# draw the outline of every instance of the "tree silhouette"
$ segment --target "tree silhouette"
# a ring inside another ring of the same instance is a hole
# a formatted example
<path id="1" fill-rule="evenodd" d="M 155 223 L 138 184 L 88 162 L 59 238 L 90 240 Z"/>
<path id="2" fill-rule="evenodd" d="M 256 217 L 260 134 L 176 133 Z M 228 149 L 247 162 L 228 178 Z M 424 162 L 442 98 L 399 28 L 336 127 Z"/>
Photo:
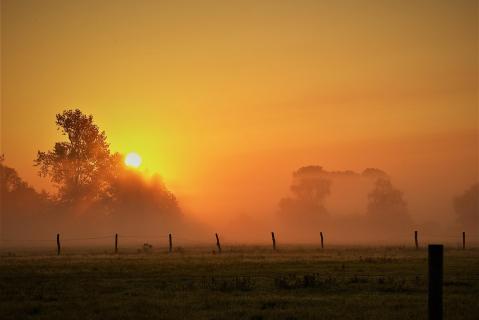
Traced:
<path id="1" fill-rule="evenodd" d="M 381 222 L 394 224 L 400 222 L 410 222 L 408 214 L 407 204 L 403 197 L 403 193 L 394 187 L 389 179 L 378 178 L 373 189 L 368 196 L 369 201 L 367 211 L 370 217 L 380 220 Z"/>
<path id="2" fill-rule="evenodd" d="M 461 195 L 455 198 L 453 203 L 455 211 L 457 215 L 458 220 L 465 229 L 471 230 L 477 234 L 479 231 L 479 183 L 476 183 L 467 190 Z"/>
<path id="3" fill-rule="evenodd" d="M 166 215 L 175 215 L 179 213 L 178 203 L 175 196 L 166 187 L 158 175 L 146 179 L 135 171 L 124 168 L 111 180 L 110 189 L 110 197 L 106 200 L 106 204 L 109 210 L 119 214 L 132 214 L 137 217 L 140 213 L 143 215 L 149 213 L 155 215 L 161 214 Z"/>
<path id="4" fill-rule="evenodd" d="M 4 165 L 5 158 L 3 154 L 0 157 L 0 190 L 2 195 L 9 193 L 17 192 L 22 191 L 20 192 L 27 191 L 33 191 L 33 189 L 24 181 L 19 177 L 15 169 L 9 167 Z M 4 200 L 4 197 L 1 198 Z"/>
<path id="5" fill-rule="evenodd" d="M 366 229 L 368 229 L 380 238 L 389 239 L 392 237 L 403 236 L 410 229 L 413 224 L 412 220 L 408 212 L 407 202 L 404 200 L 402 192 L 394 187 L 390 179 L 386 178 L 378 178 L 375 183 L 373 189 L 368 195 L 368 202 L 366 219 L 367 225 Z"/>
<path id="6" fill-rule="evenodd" d="M 330 194 L 331 180 L 325 178 L 323 169 L 319 166 L 307 166 L 299 169 L 293 173 L 293 183 L 291 187 L 291 190 L 298 200 L 312 203 L 318 205 L 322 205 L 324 198 Z"/>
<path id="7" fill-rule="evenodd" d="M 389 177 L 387 173 L 379 169 L 375 168 L 367 168 L 362 172 L 362 176 L 364 177 L 376 179 L 380 178 L 385 179 L 389 179 Z"/>
<path id="8" fill-rule="evenodd" d="M 38 217 L 45 218 L 45 214 L 50 204 L 48 196 L 45 192 L 38 193 L 27 183 L 19 176 L 16 170 L 4 164 L 4 157 L 0 155 L 0 218 L 1 234 L 6 238 L 13 238 L 18 234 L 18 230 L 27 231 L 31 233 L 38 225 Z"/>
<path id="9" fill-rule="evenodd" d="M 56 126 L 68 140 L 55 143 L 53 149 L 46 152 L 38 151 L 37 157 L 34 161 L 39 168 L 39 174 L 44 177 L 48 177 L 57 185 L 60 199 L 64 201 L 84 200 L 86 198 L 97 199 L 107 192 L 109 176 L 115 172 L 114 167 L 118 165 L 119 155 L 110 153 L 105 132 L 100 130 L 93 120 L 93 116 L 84 114 L 78 109 L 73 110 L 66 110 L 56 116 Z"/>
<path id="10" fill-rule="evenodd" d="M 300 218 L 298 221 L 303 219 L 308 222 L 315 221 L 319 218 L 323 218 L 327 215 L 327 211 L 324 205 L 325 198 L 330 194 L 331 184 L 331 180 L 325 177 L 325 172 L 321 166 L 306 166 L 300 168 L 293 173 L 293 182 L 290 188 L 294 197 L 282 198 L 279 204 L 280 210 L 280 214 L 286 217 L 295 218 Z"/>

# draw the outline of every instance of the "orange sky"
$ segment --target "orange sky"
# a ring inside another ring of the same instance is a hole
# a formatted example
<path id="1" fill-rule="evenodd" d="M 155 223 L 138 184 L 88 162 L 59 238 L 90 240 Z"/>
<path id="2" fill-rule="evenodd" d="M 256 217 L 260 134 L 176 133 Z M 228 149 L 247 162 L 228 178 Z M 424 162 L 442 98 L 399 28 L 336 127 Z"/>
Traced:
<path id="1" fill-rule="evenodd" d="M 404 191 L 414 214 L 432 217 L 438 207 L 445 209 L 449 202 L 432 203 L 424 200 L 451 196 L 478 180 L 478 1 L 207 1 L 29 1 L 3 0 L 1 10 L 1 148 L 7 160 L 28 181 L 38 187 L 47 187 L 47 182 L 37 177 L 32 162 L 37 150 L 47 150 L 60 138 L 54 126 L 54 115 L 67 107 L 76 107 L 95 116 L 96 122 L 107 132 L 112 149 L 124 153 L 136 150 L 143 158 L 142 170 L 160 173 L 186 209 L 202 217 L 221 216 L 226 221 L 236 214 L 273 214 L 279 199 L 287 193 L 292 171 L 303 165 L 320 164 L 331 170 L 362 170 L 368 166 L 378 167 L 390 173 Z"/>

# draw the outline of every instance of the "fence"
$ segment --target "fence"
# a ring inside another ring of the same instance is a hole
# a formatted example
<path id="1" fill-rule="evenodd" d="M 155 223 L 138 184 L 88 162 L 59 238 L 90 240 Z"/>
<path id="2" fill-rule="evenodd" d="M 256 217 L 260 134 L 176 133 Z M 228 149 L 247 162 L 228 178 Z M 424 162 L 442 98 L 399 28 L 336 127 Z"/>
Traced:
<path id="1" fill-rule="evenodd" d="M 119 253 L 120 244 L 121 240 L 125 239 L 131 242 L 132 240 L 147 241 L 142 244 L 148 245 L 152 248 L 149 244 L 151 240 L 164 242 L 168 249 L 168 253 L 173 253 L 174 241 L 180 241 L 181 243 L 190 245 L 194 244 L 204 246 L 209 246 L 208 242 L 200 241 L 190 238 L 182 236 L 175 236 L 171 233 L 165 236 L 157 235 L 140 235 L 118 234 L 94 236 L 63 238 L 59 233 L 51 239 L 1 239 L 2 246 L 8 246 L 8 244 L 13 244 L 26 243 L 37 246 L 40 245 L 44 246 L 56 243 L 56 249 L 57 255 L 60 255 L 64 244 L 66 243 L 91 241 L 96 240 L 111 240 L 114 254 Z M 479 235 L 475 235 L 466 237 L 466 232 L 462 232 L 456 236 L 436 235 L 426 234 L 425 238 L 430 241 L 422 241 L 420 232 L 415 229 L 411 242 L 416 249 L 420 249 L 424 243 L 432 242 L 437 243 L 447 243 L 456 242 L 457 248 L 465 250 L 468 246 L 473 247 L 467 241 L 468 238 L 472 239 L 471 243 L 479 243 Z M 221 254 L 223 250 L 219 233 L 214 233 L 216 242 L 210 242 L 216 249 L 215 253 Z M 278 248 L 276 233 L 271 231 L 272 251 L 276 252 Z M 326 234 L 320 231 L 320 243 L 317 248 L 326 249 Z M 330 247 L 335 244 L 329 244 Z"/>

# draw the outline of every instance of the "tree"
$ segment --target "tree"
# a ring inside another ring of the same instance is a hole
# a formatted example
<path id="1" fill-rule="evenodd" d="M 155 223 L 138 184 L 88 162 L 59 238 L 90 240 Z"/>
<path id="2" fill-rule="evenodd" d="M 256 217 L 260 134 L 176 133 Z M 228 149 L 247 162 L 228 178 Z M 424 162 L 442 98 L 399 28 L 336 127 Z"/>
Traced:
<path id="1" fill-rule="evenodd" d="M 386 172 L 376 168 L 367 168 L 362 172 L 362 176 L 364 177 L 376 179 L 380 178 L 385 179 L 389 179 L 389 177 Z"/>
<path id="2" fill-rule="evenodd" d="M 13 202 L 18 202 L 18 205 L 29 205 L 32 200 L 37 200 L 42 197 L 47 199 L 47 195 L 38 193 L 26 182 L 20 177 L 15 169 L 9 167 L 4 164 L 4 157 L 2 154 L 0 157 L 0 204 L 2 207 L 2 209 Z"/>
<path id="3" fill-rule="evenodd" d="M 319 166 L 306 166 L 300 168 L 293 173 L 293 182 L 290 188 L 293 194 L 293 197 L 284 198 L 279 202 L 281 213 L 287 216 L 293 216 L 305 218 L 309 221 L 325 216 L 327 213 L 324 203 L 325 198 L 330 194 L 331 184 L 331 180 L 326 178 L 324 170 Z"/>
<path id="4" fill-rule="evenodd" d="M 313 203 L 321 206 L 325 197 L 330 194 L 331 180 L 325 178 L 323 169 L 319 166 L 308 166 L 306 167 L 302 167 L 293 173 L 293 183 L 291 187 L 291 190 L 296 197 L 300 200 Z"/>
<path id="5" fill-rule="evenodd" d="M 372 191 L 368 196 L 369 201 L 368 206 L 368 214 L 369 216 L 382 224 L 386 224 L 392 227 L 400 227 L 401 225 L 405 226 L 411 223 L 408 213 L 407 204 L 403 197 L 403 193 L 394 187 L 389 179 L 378 178 Z"/>
<path id="6" fill-rule="evenodd" d="M 110 211 L 120 214 L 126 215 L 131 214 L 136 217 L 148 215 L 148 214 L 157 215 L 161 213 L 165 216 L 176 216 L 179 212 L 178 204 L 175 196 L 166 187 L 159 176 L 156 175 L 148 179 L 142 176 L 138 172 L 125 168 L 120 171 L 111 182 L 111 197 L 107 199 L 107 205 Z"/>
<path id="7" fill-rule="evenodd" d="M 0 191 L 2 195 L 9 193 L 16 192 L 22 190 L 29 190 L 31 189 L 26 182 L 21 179 L 18 175 L 15 169 L 9 167 L 4 165 L 5 158 L 3 154 L 0 157 Z M 4 200 L 4 197 L 1 198 Z"/>
<path id="8" fill-rule="evenodd" d="M 84 114 L 78 109 L 73 110 L 66 110 L 56 116 L 56 126 L 68 140 L 55 143 L 52 150 L 46 152 L 38 151 L 37 157 L 34 161 L 39 168 L 39 176 L 49 177 L 51 181 L 57 185 L 60 199 L 67 202 L 76 200 L 97 199 L 103 195 L 108 189 L 108 180 L 115 171 L 114 167 L 118 165 L 119 156 L 110 152 L 105 132 L 100 130 L 93 120 L 93 116 Z"/>
<path id="9" fill-rule="evenodd" d="M 41 193 L 37 193 L 34 189 L 19 176 L 16 170 L 4 164 L 4 157 L 0 156 L 0 230 L 3 237 L 12 239 L 20 233 L 26 231 L 32 234 L 39 225 L 39 216 L 41 221 L 43 221 L 50 204 L 48 196 L 45 192 Z"/>
<path id="10" fill-rule="evenodd" d="M 455 211 L 457 215 L 458 220 L 464 228 L 473 232 L 477 234 L 479 233 L 479 182 L 473 185 L 461 195 L 455 198 L 453 203 Z"/>

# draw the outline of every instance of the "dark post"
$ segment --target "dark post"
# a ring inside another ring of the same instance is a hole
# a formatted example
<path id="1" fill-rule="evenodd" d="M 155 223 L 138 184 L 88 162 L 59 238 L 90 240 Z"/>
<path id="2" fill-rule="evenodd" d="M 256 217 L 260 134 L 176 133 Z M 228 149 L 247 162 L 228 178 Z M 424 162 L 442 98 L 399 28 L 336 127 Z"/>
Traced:
<path id="1" fill-rule="evenodd" d="M 273 250 L 276 250 L 276 245 L 275 236 L 274 232 L 271 232 L 272 240 Z"/>
<path id="2" fill-rule="evenodd" d="M 215 233 L 216 239 L 216 244 L 218 249 L 218 253 L 221 253 L 221 247 L 219 237 L 217 233 Z"/>
<path id="3" fill-rule="evenodd" d="M 428 306 L 429 320 L 442 320 L 443 316 L 443 301 L 442 296 L 443 274 L 443 245 L 437 245 L 433 244 L 428 246 L 428 261 L 429 265 L 428 286 Z"/>
<path id="4" fill-rule="evenodd" d="M 415 246 L 417 250 L 419 248 L 418 241 L 418 231 L 413 232 L 415 233 Z"/>
<path id="5" fill-rule="evenodd" d="M 115 234 L 115 254 L 119 253 L 118 252 L 118 234 Z"/>
<path id="6" fill-rule="evenodd" d="M 324 233 L 320 232 L 321 244 L 321 248 L 324 249 L 324 241 L 323 234 Z"/>
<path id="7" fill-rule="evenodd" d="M 60 234 L 57 234 L 56 243 L 57 241 L 57 255 L 60 255 L 61 250 L 60 239 Z"/>
<path id="8" fill-rule="evenodd" d="M 172 236 L 170 232 L 169 237 L 169 253 L 172 253 Z"/>
<path id="9" fill-rule="evenodd" d="M 466 247 L 466 241 L 465 232 L 462 232 L 462 246 L 464 250 Z"/>

